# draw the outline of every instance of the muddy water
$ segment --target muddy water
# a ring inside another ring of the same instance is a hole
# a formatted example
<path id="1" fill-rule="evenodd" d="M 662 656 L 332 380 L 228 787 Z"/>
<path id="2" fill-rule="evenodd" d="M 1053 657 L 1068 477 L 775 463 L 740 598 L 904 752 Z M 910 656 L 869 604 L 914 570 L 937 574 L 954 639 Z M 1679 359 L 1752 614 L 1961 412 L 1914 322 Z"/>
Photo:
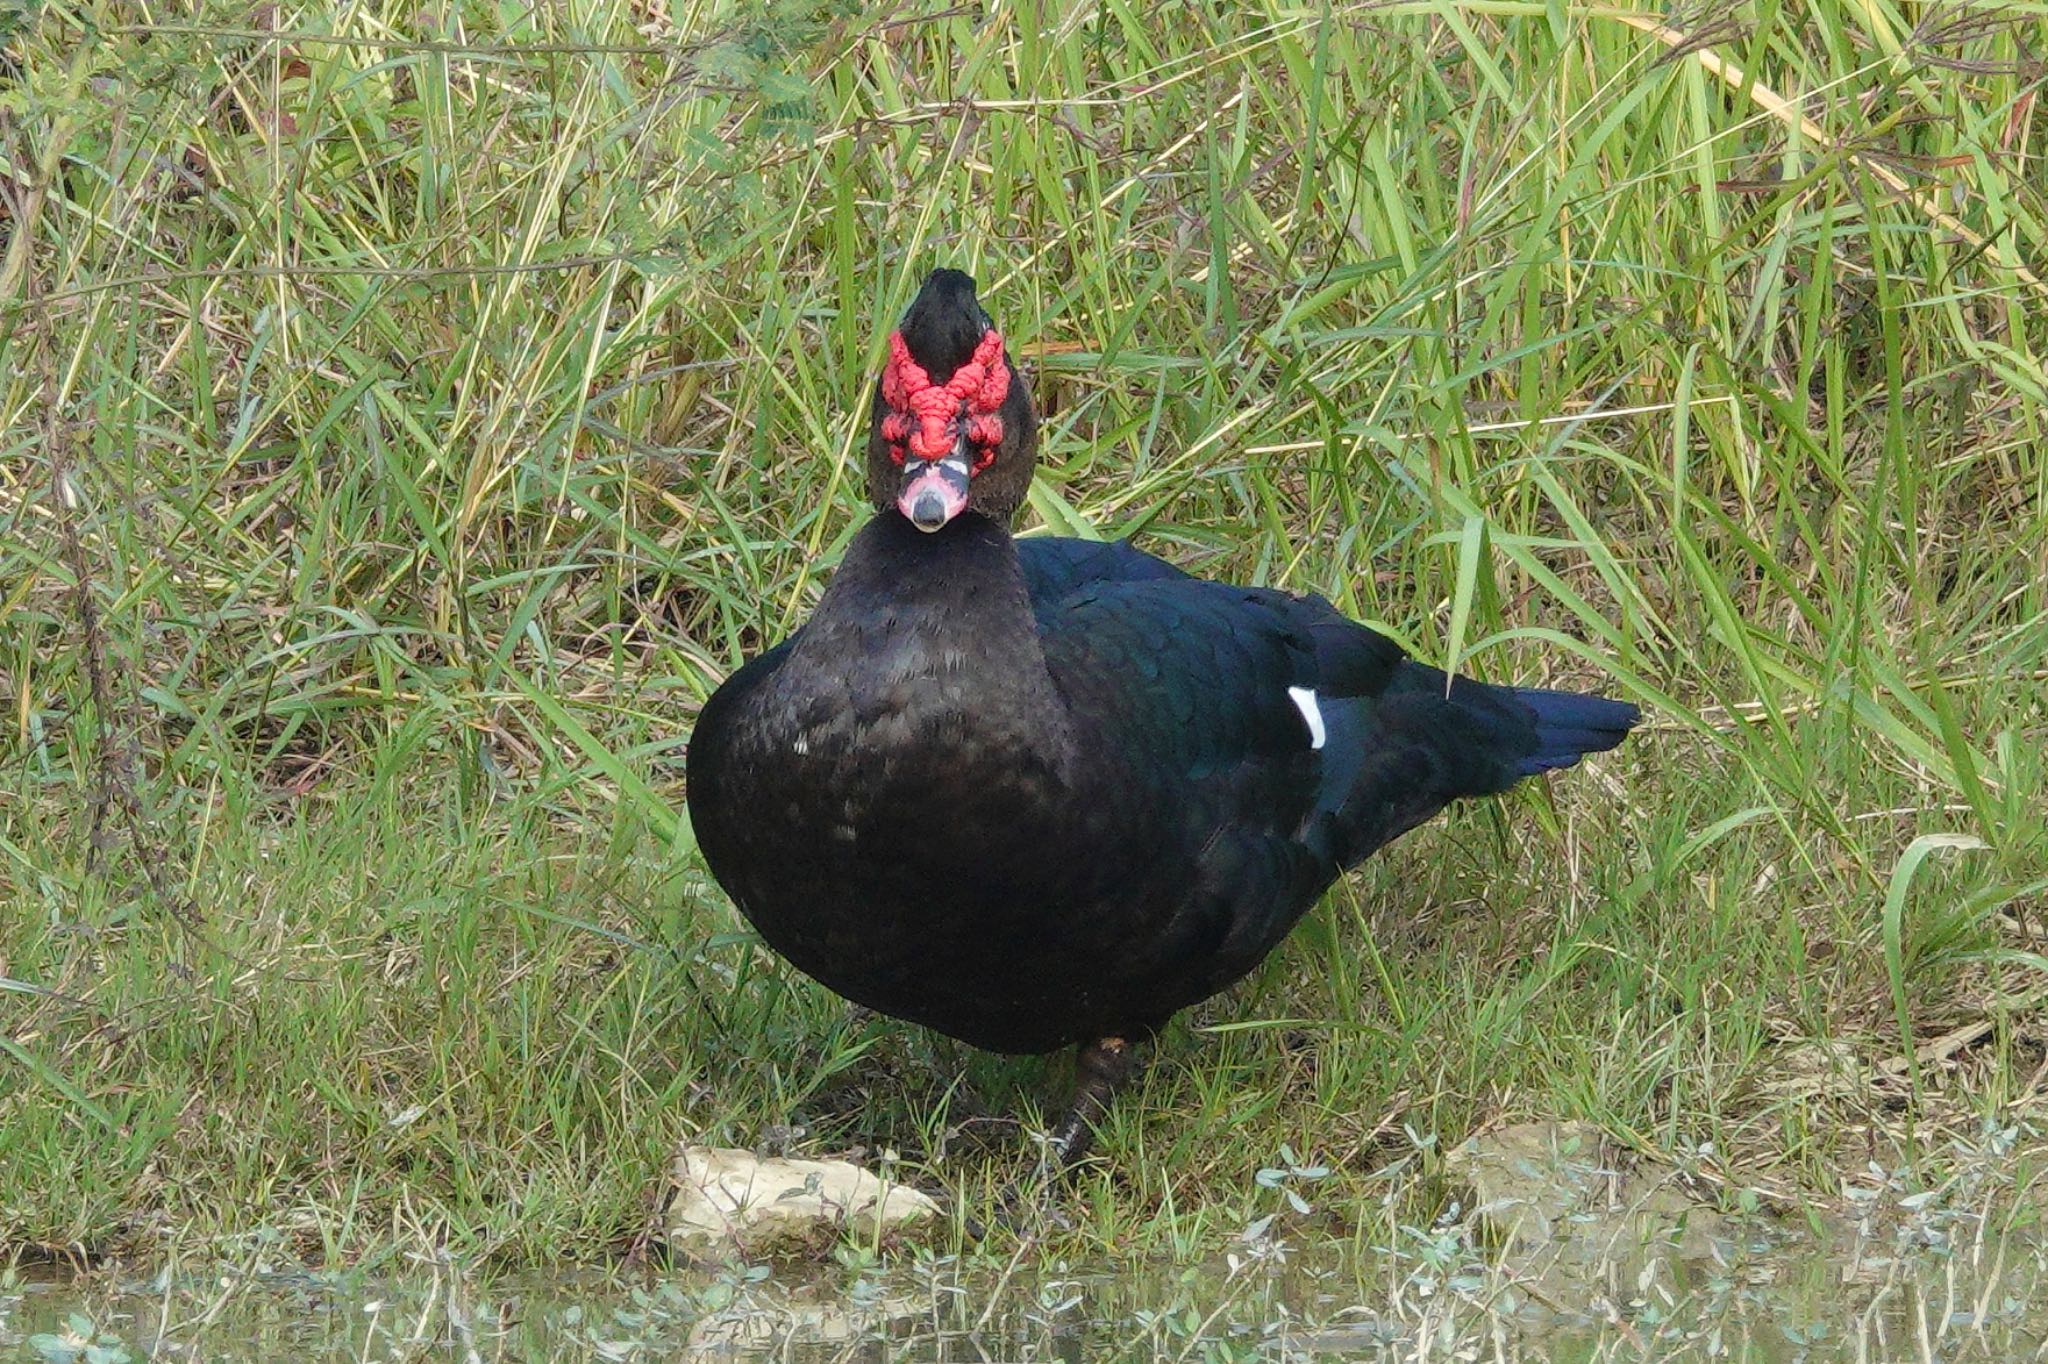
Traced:
<path id="1" fill-rule="evenodd" d="M 1416 1230 L 1402 1246 L 1359 1250 L 1262 1232 L 1201 1266 L 1087 1264 L 1011 1270 L 1003 1263 L 932 1259 L 880 1269 L 670 1271 L 638 1279 L 476 1278 L 440 1264 L 398 1282 L 304 1273 L 70 1280 L 0 1278 L 0 1360 L 135 1364 L 143 1360 L 472 1361 L 1079 1361 L 1159 1359 L 1286 1362 L 1363 1359 L 1734 1359 L 1783 1361 L 2048 1358 L 2048 1257 L 2038 1240 L 1909 1227 L 1820 1239 L 1766 1222 L 1715 1218 L 1709 1230 L 1668 1223 L 1618 1236 L 1616 1223 L 1574 1214 L 1536 1240 L 1517 1234 L 1483 1250 L 1460 1230 Z"/>
<path id="2" fill-rule="evenodd" d="M 1434 1226 L 1405 1226 L 1391 1208 L 1314 1208 L 1305 1196 L 1328 1171 L 1293 1164 L 1260 1177 L 1285 1199 L 1196 1264 L 1061 1262 L 1036 1255 L 840 1257 L 840 1264 L 661 1271 L 628 1278 L 482 1275 L 427 1256 L 398 1276 L 263 1271 L 261 1250 L 238 1272 L 35 1279 L 0 1268 L 0 1363 L 137 1364 L 144 1360 L 275 1361 L 835 1361 L 1224 1361 L 1722 1359 L 1787 1362 L 2048 1359 L 2048 1258 L 2038 1164 L 2014 1158 L 2016 1127 L 1964 1148 L 1945 1182 L 1921 1191 L 1876 1167 L 1842 1179 L 1843 1196 L 1828 1208 L 1775 1206 L 1767 1190 L 1730 1190 L 1702 1147 L 1686 1167 L 1636 1159 L 1584 1124 L 1537 1121 L 1476 1136 L 1442 1158 L 1450 1198 Z"/>

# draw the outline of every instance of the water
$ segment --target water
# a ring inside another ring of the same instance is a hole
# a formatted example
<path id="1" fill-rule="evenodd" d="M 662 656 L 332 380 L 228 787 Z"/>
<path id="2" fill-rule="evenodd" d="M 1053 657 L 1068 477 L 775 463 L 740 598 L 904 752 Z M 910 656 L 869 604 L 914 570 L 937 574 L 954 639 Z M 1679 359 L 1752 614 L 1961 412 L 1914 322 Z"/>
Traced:
<path id="1" fill-rule="evenodd" d="M 935 1259 L 880 1266 L 666 1270 L 635 1277 L 472 1276 L 431 1260 L 398 1282 L 306 1273 L 0 1280 L 0 1360 L 135 1364 L 145 1360 L 394 1362 L 399 1361 L 1074 1361 L 1178 1359 L 1204 1361 L 1725 1359 L 1766 1361 L 2048 1359 L 2048 1249 L 2030 1233 L 2006 1233 L 1961 1215 L 1947 1224 L 1818 1237 L 1761 1219 L 1716 1219 L 1708 1230 L 1671 1223 L 1617 1237 L 1622 1222 L 1578 1217 L 1539 1240 L 1480 1250 L 1455 1229 L 1414 1230 L 1402 1245 L 1361 1250 L 1262 1234 L 1196 1266 Z"/>

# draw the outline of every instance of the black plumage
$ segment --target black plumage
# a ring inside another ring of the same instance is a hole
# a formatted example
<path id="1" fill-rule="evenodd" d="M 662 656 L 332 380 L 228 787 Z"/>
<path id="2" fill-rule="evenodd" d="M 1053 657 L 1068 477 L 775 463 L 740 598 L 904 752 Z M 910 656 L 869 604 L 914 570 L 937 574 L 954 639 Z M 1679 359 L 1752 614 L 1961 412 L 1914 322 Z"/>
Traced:
<path id="1" fill-rule="evenodd" d="M 1028 485 L 1036 435 L 1026 387 L 1012 368 L 1000 445 L 971 480 L 964 510 L 928 533 L 899 510 L 899 492 L 931 469 L 871 439 L 869 467 L 877 514 L 853 539 L 816 612 L 794 637 L 737 671 L 704 707 L 688 753 L 688 796 L 696 834 L 713 873 L 766 941 L 799 968 L 848 998 L 992 1050 L 1026 1053 L 1147 1035 L 1174 1013 L 1232 984 L 1269 953 L 1340 872 L 1458 798 L 1486 795 L 1619 743 L 1639 717 L 1635 706 L 1590 696 L 1452 681 L 1317 598 L 1196 579 L 1128 545 L 1011 537 L 1007 526 Z M 938 384 L 963 363 L 990 327 L 967 276 L 942 269 L 928 280 L 901 327 L 908 351 Z M 1126 1048 L 1082 1069 L 1115 1082 Z"/>

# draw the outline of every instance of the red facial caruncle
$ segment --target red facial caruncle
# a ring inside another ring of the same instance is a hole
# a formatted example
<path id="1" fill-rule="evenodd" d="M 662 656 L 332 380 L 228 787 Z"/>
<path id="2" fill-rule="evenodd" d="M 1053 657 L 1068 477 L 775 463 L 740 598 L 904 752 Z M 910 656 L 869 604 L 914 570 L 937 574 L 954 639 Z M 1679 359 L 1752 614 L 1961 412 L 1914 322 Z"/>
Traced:
<path id="1" fill-rule="evenodd" d="M 900 331 L 890 335 L 890 357 L 880 382 L 884 412 L 879 429 L 893 462 L 904 470 L 895 505 L 900 513 L 921 531 L 937 532 L 969 507 L 971 478 L 992 463 L 1004 438 L 1000 410 L 1008 392 L 1009 374 L 1000 334 L 992 328 L 983 333 L 970 358 L 960 365 L 943 385 L 933 382 L 928 371 L 912 357 Z"/>
<path id="2" fill-rule="evenodd" d="M 979 473 L 993 460 L 1003 434 L 1000 410 L 1008 391 L 1009 375 L 1000 334 L 992 328 L 984 333 L 971 357 L 955 370 L 944 385 L 933 383 L 928 372 L 911 356 L 899 330 L 889 337 L 890 356 L 882 374 L 881 391 L 887 411 L 880 428 L 893 460 L 901 466 L 908 456 L 931 462 L 954 454 L 961 434 L 974 449 L 973 472 Z"/>

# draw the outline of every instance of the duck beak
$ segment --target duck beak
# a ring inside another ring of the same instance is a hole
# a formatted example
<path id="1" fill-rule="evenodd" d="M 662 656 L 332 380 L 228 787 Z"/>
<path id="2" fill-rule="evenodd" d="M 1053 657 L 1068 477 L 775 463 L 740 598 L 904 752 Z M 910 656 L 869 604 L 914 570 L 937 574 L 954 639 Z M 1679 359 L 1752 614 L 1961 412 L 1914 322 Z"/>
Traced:
<path id="1" fill-rule="evenodd" d="M 970 487 L 970 466 L 964 454 L 957 452 L 939 460 L 910 459 L 905 462 L 897 503 L 897 510 L 921 531 L 936 532 L 968 507 Z"/>

